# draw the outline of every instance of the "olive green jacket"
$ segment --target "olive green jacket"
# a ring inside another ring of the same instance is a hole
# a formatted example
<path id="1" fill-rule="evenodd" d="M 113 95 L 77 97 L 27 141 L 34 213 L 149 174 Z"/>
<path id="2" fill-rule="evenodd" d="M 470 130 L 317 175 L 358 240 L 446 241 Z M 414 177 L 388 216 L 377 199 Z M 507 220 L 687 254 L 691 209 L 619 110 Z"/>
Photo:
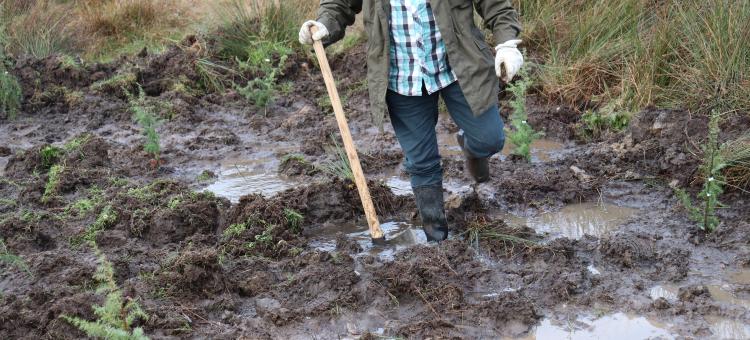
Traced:
<path id="1" fill-rule="evenodd" d="M 517 38 L 521 30 L 517 14 L 510 0 L 430 0 L 437 25 L 446 46 L 449 63 L 474 114 L 481 114 L 497 103 L 498 79 L 495 73 L 493 52 L 485 41 L 482 31 L 477 28 L 474 22 L 474 7 L 484 20 L 486 27 L 492 31 L 496 44 Z M 387 109 L 385 99 L 388 84 L 389 50 L 389 21 L 390 5 L 389 0 L 321 0 L 317 20 L 328 28 L 329 35 L 323 43 L 330 44 L 343 38 L 346 26 L 353 25 L 356 13 L 362 12 L 367 40 L 367 77 L 372 114 L 376 125 L 381 126 Z"/>

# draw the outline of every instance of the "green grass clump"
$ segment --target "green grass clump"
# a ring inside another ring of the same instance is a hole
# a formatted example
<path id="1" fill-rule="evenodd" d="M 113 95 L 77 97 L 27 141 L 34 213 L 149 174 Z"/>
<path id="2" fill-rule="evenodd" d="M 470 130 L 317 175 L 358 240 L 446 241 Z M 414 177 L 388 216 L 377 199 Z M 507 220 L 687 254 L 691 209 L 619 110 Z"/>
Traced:
<path id="1" fill-rule="evenodd" d="M 4 112 L 7 119 L 14 119 L 16 116 L 20 107 L 22 94 L 20 85 L 18 81 L 9 71 L 9 69 L 12 65 L 12 63 L 6 55 L 6 48 L 8 44 L 4 22 L 0 22 L 0 112 Z M 3 15 L 2 9 L 0 9 L 0 19 L 2 19 Z"/>
<path id="2" fill-rule="evenodd" d="M 65 169 L 65 166 L 58 164 L 51 167 L 48 173 L 48 178 L 42 198 L 42 202 L 45 203 L 49 201 L 53 197 L 57 194 L 58 186 L 59 188 L 60 177 L 62 173 Z"/>
<path id="3" fill-rule="evenodd" d="M 25 272 L 30 276 L 32 275 L 31 271 L 25 261 L 20 257 L 16 255 L 11 253 L 8 249 L 3 239 L 0 237 L 0 264 L 4 263 L 17 268 Z"/>
<path id="4" fill-rule="evenodd" d="M 622 113 L 603 114 L 599 111 L 586 111 L 581 117 L 582 124 L 579 129 L 582 136 L 586 138 L 595 138 L 601 136 L 606 131 L 620 132 L 628 126 L 630 119 L 629 115 Z"/>
<path id="5" fill-rule="evenodd" d="M 99 264 L 93 278 L 98 282 L 97 293 L 106 294 L 105 302 L 99 306 L 93 306 L 94 314 L 98 317 L 94 322 L 66 315 L 61 315 L 62 318 L 84 332 L 88 337 L 111 339 L 143 340 L 148 339 L 142 328 L 138 327 L 133 328 L 133 323 L 138 320 L 148 320 L 149 316 L 143 311 L 136 299 L 124 298 L 121 290 L 115 281 L 112 263 L 95 247 L 95 251 L 99 260 Z"/>
<path id="6" fill-rule="evenodd" d="M 515 146 L 512 154 L 520 156 L 527 161 L 531 161 L 530 146 L 533 141 L 542 137 L 543 133 L 535 131 L 527 122 L 528 117 L 526 110 L 526 93 L 531 85 L 531 81 L 526 70 L 522 69 L 520 73 L 522 79 L 515 82 L 508 87 L 508 91 L 513 94 L 514 97 L 510 104 L 513 110 L 510 116 L 510 121 L 512 129 L 508 134 L 509 141 Z"/>
<path id="7" fill-rule="evenodd" d="M 720 145 L 718 141 L 720 115 L 715 111 L 713 111 L 709 123 L 709 130 L 708 141 L 702 146 L 703 156 L 703 160 L 700 170 L 704 180 L 703 187 L 698 195 L 698 199 L 701 203 L 698 206 L 693 203 L 688 193 L 681 189 L 675 189 L 676 195 L 688 212 L 690 218 L 699 225 L 700 229 L 708 232 L 712 232 L 719 226 L 720 221 L 716 213 L 717 209 L 723 206 L 718 198 L 723 192 L 723 187 L 726 183 L 722 171 L 727 165 L 722 156 L 722 149 L 725 145 Z"/>
<path id="8" fill-rule="evenodd" d="M 95 91 L 104 92 L 113 92 L 117 93 L 123 89 L 126 94 L 129 93 L 129 89 L 133 88 L 137 83 L 137 78 L 135 73 L 131 72 L 117 74 L 107 79 L 101 80 L 94 83 L 90 86 L 91 90 Z"/>
<path id="9" fill-rule="evenodd" d="M 244 223 L 236 223 L 231 225 L 224 230 L 222 234 L 225 239 L 230 239 L 243 233 L 247 228 L 248 224 L 246 222 Z"/>
<path id="10" fill-rule="evenodd" d="M 95 241 L 97 235 L 102 231 L 113 225 L 117 222 L 118 217 L 117 213 L 111 205 L 105 206 L 92 224 L 88 226 L 81 239 L 90 243 Z"/>
<path id="11" fill-rule="evenodd" d="M 333 161 L 327 161 L 320 166 L 319 165 L 320 170 L 332 176 L 353 181 L 354 177 L 348 157 L 344 148 L 339 145 L 334 135 L 331 135 L 331 139 L 333 143 L 333 146 L 328 148 L 327 152 L 335 157 Z"/>
<path id="12" fill-rule="evenodd" d="M 257 247 L 262 246 L 269 248 L 273 246 L 273 232 L 276 226 L 271 224 L 267 224 L 265 229 L 261 234 L 255 235 L 254 241 L 248 242 L 245 247 L 249 250 L 253 250 Z"/>
<path id="13" fill-rule="evenodd" d="M 46 145 L 39 151 L 42 164 L 41 164 L 44 169 L 48 168 L 52 166 L 57 160 L 62 151 L 61 149 L 51 145 Z"/>
<path id="14" fill-rule="evenodd" d="M 151 155 L 158 165 L 160 150 L 160 138 L 155 128 L 162 123 L 155 112 L 154 106 L 147 103 L 143 89 L 139 85 L 138 89 L 139 91 L 137 96 L 130 93 L 127 93 L 130 109 L 136 122 L 141 126 L 142 132 L 146 138 L 146 140 L 143 147 L 145 152 Z"/>
<path id="15" fill-rule="evenodd" d="M 291 230 L 296 233 L 300 233 L 302 230 L 302 223 L 304 220 L 304 216 L 297 211 L 293 209 L 285 208 L 284 211 L 284 216 L 287 227 Z"/>

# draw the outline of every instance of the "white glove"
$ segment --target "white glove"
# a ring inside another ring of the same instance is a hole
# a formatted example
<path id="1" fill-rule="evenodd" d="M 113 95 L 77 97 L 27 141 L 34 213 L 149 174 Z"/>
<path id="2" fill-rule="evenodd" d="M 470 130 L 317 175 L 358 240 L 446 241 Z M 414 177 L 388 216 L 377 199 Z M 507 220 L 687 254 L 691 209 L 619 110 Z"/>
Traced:
<path id="1" fill-rule="evenodd" d="M 523 41 L 522 40 L 514 39 L 515 40 L 510 40 L 496 46 L 495 48 L 496 52 L 495 61 L 495 65 L 496 75 L 506 83 L 513 79 L 513 78 L 521 68 L 524 62 L 523 56 L 516 46 Z M 503 76 L 503 66 L 505 71 L 505 76 Z"/>
<path id="2" fill-rule="evenodd" d="M 329 31 L 322 23 L 315 21 L 310 20 L 303 23 L 299 33 L 299 40 L 301 44 L 313 44 L 313 41 L 321 40 L 322 39 L 329 35 Z M 317 32 L 314 34 L 311 33 L 310 29 L 313 25 L 318 28 Z"/>

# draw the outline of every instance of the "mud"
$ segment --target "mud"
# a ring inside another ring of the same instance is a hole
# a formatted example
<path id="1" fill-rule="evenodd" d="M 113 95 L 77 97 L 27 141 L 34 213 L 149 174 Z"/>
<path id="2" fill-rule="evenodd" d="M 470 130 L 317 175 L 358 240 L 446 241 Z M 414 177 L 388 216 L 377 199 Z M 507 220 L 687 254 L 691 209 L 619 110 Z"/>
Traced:
<path id="1" fill-rule="evenodd" d="M 451 239 L 438 245 L 424 242 L 398 143 L 387 123 L 383 133 L 369 122 L 367 96 L 362 87 L 364 46 L 331 58 L 341 91 L 347 93 L 346 109 L 388 243 L 384 246 L 371 245 L 355 185 L 321 170 L 337 157 L 330 152 L 336 122 L 316 102 L 326 92 L 312 61 L 295 55 L 285 67 L 284 81 L 293 81 L 291 91 L 263 110 L 250 106 L 235 92 L 206 90 L 195 68 L 200 58 L 227 65 L 199 38 L 190 38 L 159 55 L 144 53 L 106 64 L 66 69 L 58 59 L 18 60 L 13 71 L 24 87 L 24 105 L 17 121 L 0 120 L 0 195 L 0 239 L 28 265 L 30 274 L 7 263 L 0 264 L 0 338 L 79 338 L 84 335 L 58 316 L 64 314 L 94 320 L 92 305 L 104 301 L 93 289 L 97 258 L 87 241 L 92 239 L 113 265 L 124 295 L 138 299 L 151 318 L 137 323 L 153 338 L 191 337 L 196 338 L 503 338 L 514 339 L 581 338 L 746 338 L 750 321 L 750 228 L 750 202 L 742 192 L 730 189 L 723 195 L 722 223 L 716 233 L 705 236 L 685 215 L 667 184 L 673 181 L 693 192 L 697 190 L 695 148 L 706 135 L 706 118 L 683 111 L 649 109 L 636 115 L 628 129 L 584 142 L 578 134 L 578 113 L 529 99 L 530 124 L 547 135 L 533 145 L 531 164 L 508 156 L 511 146 L 491 160 L 492 181 L 476 185 L 465 175 L 462 154 L 454 143 L 455 125 L 441 116 L 437 129 L 443 164 Z M 121 74 L 142 85 L 149 101 L 171 103 L 172 109 L 161 112 L 161 161 L 156 168 L 142 149 L 143 137 L 131 118 L 123 90 L 100 82 Z M 746 131 L 748 116 L 736 115 L 725 122 L 722 140 Z M 50 168 L 61 165 L 56 184 L 50 186 Z M 42 157 L 41 150 L 52 146 L 59 150 L 51 157 Z M 228 84 L 237 75 L 221 74 Z"/>

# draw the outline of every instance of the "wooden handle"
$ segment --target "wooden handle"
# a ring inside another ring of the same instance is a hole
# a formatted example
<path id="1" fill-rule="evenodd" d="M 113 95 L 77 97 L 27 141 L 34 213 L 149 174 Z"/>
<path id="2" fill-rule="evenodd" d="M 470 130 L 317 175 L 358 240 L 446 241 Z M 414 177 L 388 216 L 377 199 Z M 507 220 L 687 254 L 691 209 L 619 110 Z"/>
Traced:
<path id="1" fill-rule="evenodd" d="M 314 40 L 313 45 L 331 102 L 338 125 L 353 174 L 358 191 L 365 213 L 369 228 L 370 235 L 373 240 L 383 240 L 383 235 L 367 184 L 348 125 L 329 64 L 327 58 L 324 48 L 320 40 Z M 311 31 L 313 34 L 317 31 L 317 27 L 312 26 Z"/>

